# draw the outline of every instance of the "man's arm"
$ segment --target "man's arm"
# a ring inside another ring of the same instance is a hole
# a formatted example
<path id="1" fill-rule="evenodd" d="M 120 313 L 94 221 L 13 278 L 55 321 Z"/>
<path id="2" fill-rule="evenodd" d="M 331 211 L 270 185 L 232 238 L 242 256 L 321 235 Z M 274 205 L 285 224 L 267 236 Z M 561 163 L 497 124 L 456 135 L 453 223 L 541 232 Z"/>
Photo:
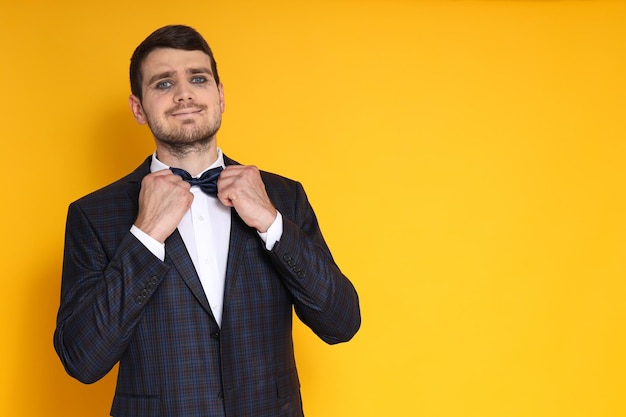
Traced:
<path id="1" fill-rule="evenodd" d="M 303 189 L 299 183 L 273 175 L 265 177 L 271 184 L 264 183 L 259 170 L 254 166 L 230 165 L 222 173 L 218 182 L 218 197 L 224 204 L 235 208 L 238 214 L 247 225 L 255 228 L 259 232 L 265 232 L 276 217 L 275 203 L 283 218 L 283 234 L 270 252 L 274 264 L 280 272 L 283 282 L 292 295 L 296 312 L 302 321 L 306 324 L 322 339 L 328 343 L 338 343 L 351 339 L 360 327 L 361 318 L 357 293 L 350 281 L 343 275 L 334 261 L 321 233 L 316 217 Z M 270 199 L 266 187 L 270 188 L 274 198 Z"/>
<path id="2" fill-rule="evenodd" d="M 313 210 L 309 203 L 303 188 L 299 183 L 294 183 L 296 199 L 291 216 L 283 215 L 283 234 L 270 253 L 274 264 L 280 272 L 283 282 L 294 298 L 294 307 L 299 318 L 323 340 L 330 344 L 348 341 L 354 336 L 360 327 L 361 319 L 358 295 L 353 285 L 337 266 L 323 237 Z M 288 208 L 278 207 L 282 214 Z"/>
<path id="3" fill-rule="evenodd" d="M 129 227 L 126 231 L 130 218 L 123 220 L 113 216 L 125 215 L 133 216 L 120 208 L 120 201 L 109 195 L 89 203 L 88 215 L 78 202 L 71 204 L 68 213 L 62 280 L 61 302 L 54 339 L 55 348 L 68 373 L 84 383 L 94 382 L 104 376 L 122 356 L 140 320 L 143 310 L 168 271 L 168 267 L 132 234 Z M 138 211 L 135 226 L 161 244 L 174 231 L 193 199 L 189 184 L 167 170 L 162 170 L 143 177 L 138 203 Z M 113 239 L 111 231 L 117 228 L 123 231 Z"/>
<path id="4" fill-rule="evenodd" d="M 54 346 L 68 374 L 85 383 L 92 383 L 103 377 L 119 360 L 126 348 L 141 317 L 143 309 L 170 268 L 159 260 L 128 231 L 113 255 L 109 254 L 101 235 L 79 205 L 75 203 L 69 206 L 62 277 L 61 301 L 54 338 Z"/>

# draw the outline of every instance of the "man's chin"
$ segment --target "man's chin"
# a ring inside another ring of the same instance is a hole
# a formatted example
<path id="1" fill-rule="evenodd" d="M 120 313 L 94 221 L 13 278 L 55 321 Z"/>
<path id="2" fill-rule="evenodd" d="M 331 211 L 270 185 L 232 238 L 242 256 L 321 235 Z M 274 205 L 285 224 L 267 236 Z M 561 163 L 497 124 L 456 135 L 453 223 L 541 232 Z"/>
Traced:
<path id="1" fill-rule="evenodd" d="M 179 153 L 187 153 L 191 151 L 207 148 L 216 136 L 214 134 L 210 136 L 192 137 L 155 137 L 156 141 L 173 151 Z"/>

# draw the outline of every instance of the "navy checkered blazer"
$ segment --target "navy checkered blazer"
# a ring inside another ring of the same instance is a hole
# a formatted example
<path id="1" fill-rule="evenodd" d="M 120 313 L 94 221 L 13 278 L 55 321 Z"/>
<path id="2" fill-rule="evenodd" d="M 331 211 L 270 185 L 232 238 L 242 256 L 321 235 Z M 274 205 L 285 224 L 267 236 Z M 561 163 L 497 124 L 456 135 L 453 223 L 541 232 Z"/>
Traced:
<path id="1" fill-rule="evenodd" d="M 141 179 L 149 173 L 150 158 L 126 177 L 71 204 L 68 211 L 62 279 L 61 299 L 54 339 L 55 348 L 68 374 L 85 383 L 92 383 L 105 376 L 119 361 L 119 372 L 111 415 L 134 417 L 192 417 L 196 416 L 255 417 L 303 416 L 292 338 L 292 311 L 324 341 L 331 344 L 350 340 L 360 326 L 360 310 L 356 290 L 335 263 L 319 229 L 315 215 L 300 183 L 262 171 L 262 177 L 271 200 L 283 216 L 284 230 L 280 241 L 268 252 L 255 230 L 245 225 L 233 209 L 221 329 L 216 323 L 189 255 L 177 230 L 166 241 L 166 259 L 162 263 L 129 232 L 137 214 Z M 225 158 L 226 164 L 236 164 L 232 159 Z"/>

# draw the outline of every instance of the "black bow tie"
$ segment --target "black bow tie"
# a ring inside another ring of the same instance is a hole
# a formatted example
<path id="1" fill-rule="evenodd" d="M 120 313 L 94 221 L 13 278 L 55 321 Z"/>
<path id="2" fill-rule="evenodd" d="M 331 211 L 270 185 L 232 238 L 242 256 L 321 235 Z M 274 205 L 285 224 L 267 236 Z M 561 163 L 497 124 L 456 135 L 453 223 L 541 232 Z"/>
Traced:
<path id="1" fill-rule="evenodd" d="M 184 170 L 179 168 L 175 168 L 171 167 L 170 169 L 175 175 L 179 175 L 185 181 L 192 185 L 196 185 L 200 186 L 202 191 L 209 195 L 213 196 L 217 196 L 217 180 L 223 168 L 219 167 L 213 168 L 203 173 L 200 178 L 193 178 L 188 172 Z"/>

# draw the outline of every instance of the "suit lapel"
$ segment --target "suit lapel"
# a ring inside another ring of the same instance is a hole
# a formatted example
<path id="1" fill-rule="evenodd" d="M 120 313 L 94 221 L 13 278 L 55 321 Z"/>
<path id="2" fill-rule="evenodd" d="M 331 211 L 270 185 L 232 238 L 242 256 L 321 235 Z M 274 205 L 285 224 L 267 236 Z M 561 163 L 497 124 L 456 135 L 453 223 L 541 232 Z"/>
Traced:
<path id="1" fill-rule="evenodd" d="M 213 317 L 212 311 L 196 270 L 190 257 L 186 247 L 177 228 L 166 241 L 166 257 L 165 262 L 174 266 L 182 279 L 206 311 Z"/>
<path id="2" fill-rule="evenodd" d="M 233 293 L 237 279 L 241 275 L 239 271 L 245 261 L 248 244 L 250 240 L 255 238 L 255 231 L 245 224 L 237 214 L 234 207 L 231 212 L 231 227 L 229 248 L 226 272 L 225 283 L 224 304 L 226 304 Z"/>
<path id="3" fill-rule="evenodd" d="M 231 210 L 231 227 L 229 247 L 225 280 L 224 301 L 225 308 L 229 300 L 233 295 L 237 279 L 241 275 L 239 272 L 246 259 L 246 255 L 249 241 L 255 239 L 259 239 L 256 235 L 256 231 L 246 225 L 233 207 Z M 224 155 L 225 165 L 240 165 L 239 163 Z M 223 312 L 227 312 L 226 307 Z"/>

